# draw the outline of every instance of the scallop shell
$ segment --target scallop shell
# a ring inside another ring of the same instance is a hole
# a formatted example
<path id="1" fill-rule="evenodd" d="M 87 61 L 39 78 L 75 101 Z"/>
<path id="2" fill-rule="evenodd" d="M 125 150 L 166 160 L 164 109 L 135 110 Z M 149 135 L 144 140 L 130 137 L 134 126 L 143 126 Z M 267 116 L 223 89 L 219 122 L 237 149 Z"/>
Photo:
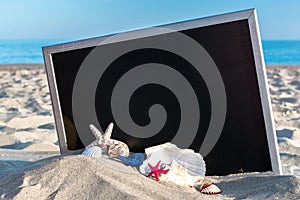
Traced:
<path id="1" fill-rule="evenodd" d="M 206 172 L 205 163 L 203 159 L 203 158 L 199 153 L 195 153 L 193 150 L 189 149 L 182 149 L 178 148 L 175 144 L 172 144 L 168 142 L 163 144 L 151 147 L 145 149 L 145 152 L 147 156 L 147 158 L 139 168 L 141 173 L 146 175 L 150 173 L 150 169 L 148 165 L 149 162 L 151 165 L 155 165 L 160 159 L 162 163 L 169 165 L 174 161 L 187 170 L 187 173 L 192 176 L 203 177 L 205 176 L 205 170 Z"/>
<path id="2" fill-rule="evenodd" d="M 102 157 L 102 149 L 98 146 L 94 146 L 90 147 L 86 149 L 82 152 L 82 155 L 93 157 L 99 158 Z"/>
<path id="3" fill-rule="evenodd" d="M 189 186 L 191 187 L 202 182 L 204 178 L 202 177 L 196 176 L 192 176 L 188 174 L 187 169 L 181 166 L 175 161 L 173 161 L 170 166 L 169 169 L 168 173 L 164 174 L 161 174 L 160 180 L 168 182 L 172 182 L 178 185 L 185 186 Z"/>
<path id="4" fill-rule="evenodd" d="M 205 183 L 201 185 L 200 188 L 200 192 L 206 194 L 212 195 L 214 194 L 218 194 L 222 192 L 220 188 L 217 186 L 211 183 Z"/>

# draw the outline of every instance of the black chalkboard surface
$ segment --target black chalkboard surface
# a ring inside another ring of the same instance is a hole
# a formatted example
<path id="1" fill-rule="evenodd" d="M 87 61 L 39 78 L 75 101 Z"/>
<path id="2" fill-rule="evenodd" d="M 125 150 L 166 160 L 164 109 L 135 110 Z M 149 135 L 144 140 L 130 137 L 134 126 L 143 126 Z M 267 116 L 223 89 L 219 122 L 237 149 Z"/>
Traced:
<path id="1" fill-rule="evenodd" d="M 260 171 L 272 171 L 280 175 L 281 169 L 266 80 L 265 70 L 255 9 L 244 11 L 129 32 L 47 47 L 43 49 L 61 151 L 64 154 L 75 152 L 82 149 L 95 139 L 87 126 L 93 122 L 102 132 L 111 121 L 115 123 L 112 137 L 126 143 L 132 152 L 143 152 L 145 148 L 167 142 L 171 142 L 182 148 L 190 148 L 204 156 L 207 168 L 207 175 L 223 175 L 234 173 Z"/>

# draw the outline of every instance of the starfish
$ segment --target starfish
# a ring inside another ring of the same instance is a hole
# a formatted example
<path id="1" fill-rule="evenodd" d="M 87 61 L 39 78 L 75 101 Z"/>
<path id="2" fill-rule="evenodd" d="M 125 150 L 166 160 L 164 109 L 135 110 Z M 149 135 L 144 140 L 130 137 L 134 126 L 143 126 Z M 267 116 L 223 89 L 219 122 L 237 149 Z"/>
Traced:
<path id="1" fill-rule="evenodd" d="M 159 174 L 164 173 L 162 174 L 166 174 L 169 170 L 164 170 L 159 168 L 161 160 L 159 160 L 157 164 L 154 166 L 152 166 L 149 162 L 148 164 L 149 168 L 150 166 L 151 172 L 146 176 L 149 177 L 153 175 L 155 176 L 156 181 L 159 181 L 159 177 L 158 179 Z"/>
<path id="2" fill-rule="evenodd" d="M 89 125 L 90 128 L 96 139 L 96 140 L 86 147 L 86 149 L 91 147 L 94 146 L 99 146 L 102 150 L 102 151 L 106 153 L 112 158 L 117 158 L 118 155 L 126 157 L 130 156 L 129 155 L 129 149 L 127 145 L 123 142 L 117 140 L 111 139 L 112 132 L 114 124 L 112 123 L 110 123 L 104 134 L 100 131 L 92 124 Z"/>

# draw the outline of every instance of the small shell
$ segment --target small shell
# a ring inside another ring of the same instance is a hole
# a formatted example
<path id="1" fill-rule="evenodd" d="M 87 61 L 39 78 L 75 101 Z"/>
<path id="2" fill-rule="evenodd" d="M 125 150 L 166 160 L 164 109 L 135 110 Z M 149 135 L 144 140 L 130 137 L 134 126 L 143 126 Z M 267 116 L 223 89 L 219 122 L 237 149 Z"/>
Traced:
<path id="1" fill-rule="evenodd" d="M 217 186 L 211 183 L 203 183 L 200 187 L 200 192 L 206 194 L 212 195 L 214 194 L 218 194 L 222 192 L 220 188 Z"/>
<path id="2" fill-rule="evenodd" d="M 108 151 L 108 155 L 113 158 L 115 158 L 119 155 L 121 156 L 128 157 L 129 155 L 129 150 L 128 146 L 124 143 L 123 142 L 111 139 L 112 144 L 109 146 Z"/>
<path id="3" fill-rule="evenodd" d="M 90 147 L 86 149 L 82 152 L 82 155 L 93 157 L 99 158 L 102 157 L 102 149 L 100 147 L 96 146 L 91 146 L 93 147 Z"/>

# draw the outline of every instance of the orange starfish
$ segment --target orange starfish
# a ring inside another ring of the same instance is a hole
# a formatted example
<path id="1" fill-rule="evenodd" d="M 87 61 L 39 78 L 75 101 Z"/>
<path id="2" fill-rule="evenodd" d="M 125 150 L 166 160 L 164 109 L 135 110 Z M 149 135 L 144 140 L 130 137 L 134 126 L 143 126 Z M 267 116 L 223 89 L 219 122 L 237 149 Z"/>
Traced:
<path id="1" fill-rule="evenodd" d="M 149 177 L 153 175 L 155 176 L 156 181 L 159 181 L 159 177 L 158 179 L 159 174 L 163 173 L 165 174 L 170 170 L 164 170 L 159 168 L 161 160 L 159 160 L 157 164 L 153 167 L 149 162 L 148 164 L 149 168 L 150 166 L 151 172 L 146 176 Z"/>

